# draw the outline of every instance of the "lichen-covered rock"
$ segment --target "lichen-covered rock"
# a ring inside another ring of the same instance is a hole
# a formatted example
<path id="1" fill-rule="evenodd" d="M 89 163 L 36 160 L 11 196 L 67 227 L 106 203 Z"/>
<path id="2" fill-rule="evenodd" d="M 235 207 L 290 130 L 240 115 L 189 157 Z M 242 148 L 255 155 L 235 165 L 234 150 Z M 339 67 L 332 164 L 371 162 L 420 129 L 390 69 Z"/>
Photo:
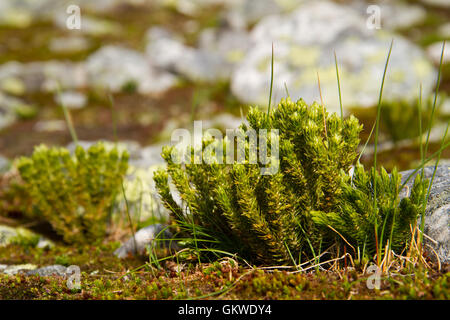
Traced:
<path id="1" fill-rule="evenodd" d="M 32 264 L 21 264 L 19 265 L 10 265 L 5 268 L 4 268 L 2 272 L 5 274 L 11 275 L 15 275 L 19 273 L 24 273 L 25 275 L 28 271 L 37 269 L 37 266 Z"/>
<path id="2" fill-rule="evenodd" d="M 34 245 L 39 248 L 46 248 L 53 247 L 54 243 L 50 240 L 31 231 L 27 229 L 20 227 L 15 228 L 8 226 L 0 225 L 0 247 L 5 246 L 12 243 L 24 244 L 29 245 Z"/>
<path id="3" fill-rule="evenodd" d="M 52 266 L 47 266 L 32 270 L 27 271 L 25 275 L 38 275 L 42 277 L 55 276 L 59 276 L 63 277 L 66 276 L 67 267 L 60 265 L 50 265 Z"/>
<path id="4" fill-rule="evenodd" d="M 146 53 L 152 64 L 158 67 L 172 72 L 193 81 L 207 81 L 211 82 L 230 78 L 230 65 L 223 59 L 221 55 L 215 54 L 205 49 L 186 46 L 180 38 L 163 28 L 159 27 L 154 27 L 149 30 L 147 36 L 147 42 Z"/>
<path id="5" fill-rule="evenodd" d="M 267 104 L 271 75 L 272 43 L 274 47 L 274 75 L 273 96 L 275 101 L 286 96 L 285 84 L 288 89 L 290 96 L 295 100 L 301 97 L 307 102 L 320 101 L 317 72 L 319 72 L 322 95 L 328 111 L 339 111 L 339 98 L 334 57 L 334 51 L 337 56 L 339 67 L 343 105 L 348 107 L 353 106 L 369 107 L 376 105 L 379 94 L 381 80 L 391 39 L 395 39 L 383 94 L 383 99 L 391 99 L 417 96 L 417 84 L 422 82 L 424 96 L 430 93 L 436 80 L 436 71 L 422 49 L 400 36 L 383 29 L 371 29 L 367 27 L 367 15 L 363 15 L 350 6 L 340 5 L 327 1 L 307 1 L 292 13 L 281 15 L 273 15 L 263 18 L 253 29 L 250 34 L 251 48 L 234 71 L 231 80 L 231 90 L 241 101 L 252 104 Z"/>
<path id="6" fill-rule="evenodd" d="M 175 84 L 175 76 L 163 71 L 156 70 L 142 54 L 136 51 L 122 47 L 109 45 L 102 48 L 95 52 L 87 59 L 86 68 L 90 85 L 97 87 L 107 88 L 116 92 L 121 90 L 128 84 L 133 83 L 137 88 L 140 93 L 160 93 L 166 90 Z"/>
<path id="7" fill-rule="evenodd" d="M 64 92 L 59 93 L 61 94 L 56 94 L 54 98 L 55 102 L 66 107 L 70 109 L 80 109 L 84 107 L 86 105 L 87 101 L 87 97 L 83 93 L 75 91 L 66 91 Z"/>
<path id="8" fill-rule="evenodd" d="M 435 252 L 437 253 L 441 262 L 446 263 L 450 262 L 450 165 L 441 165 L 437 167 L 434 180 L 430 191 L 430 195 L 425 213 L 424 233 L 428 236 L 424 238 L 425 249 L 431 258 L 436 258 Z M 434 166 L 424 168 L 424 178 L 431 179 L 433 175 Z M 401 194 L 401 198 L 407 194 L 409 188 L 412 184 L 415 176 L 413 176 L 406 185 L 409 187 L 404 189 Z M 413 169 L 407 171 L 401 172 L 402 176 L 402 183 L 413 173 Z M 420 174 L 420 169 L 416 174 Z M 420 217 L 418 223 L 420 224 Z"/>
<path id="9" fill-rule="evenodd" d="M 154 224 L 141 229 L 136 232 L 134 239 L 132 237 L 125 242 L 121 247 L 117 249 L 114 253 L 117 257 L 122 259 L 136 254 L 136 252 L 140 255 L 145 255 L 147 247 L 158 246 L 174 249 L 178 248 L 175 242 L 169 239 L 173 239 L 173 235 L 167 230 L 167 226 L 160 224 Z M 157 236 L 161 241 L 154 241 Z"/>
<path id="10" fill-rule="evenodd" d="M 9 170 L 11 164 L 9 160 L 6 158 L 0 155 L 0 174 L 4 173 Z"/>
<path id="11" fill-rule="evenodd" d="M 33 234 L 33 233 L 25 229 L 21 228 L 15 228 L 7 226 L 1 225 L 0 226 L 0 246 L 4 246 L 9 244 L 14 241 L 18 240 L 20 237 L 25 238 L 30 238 L 36 235 Z"/>

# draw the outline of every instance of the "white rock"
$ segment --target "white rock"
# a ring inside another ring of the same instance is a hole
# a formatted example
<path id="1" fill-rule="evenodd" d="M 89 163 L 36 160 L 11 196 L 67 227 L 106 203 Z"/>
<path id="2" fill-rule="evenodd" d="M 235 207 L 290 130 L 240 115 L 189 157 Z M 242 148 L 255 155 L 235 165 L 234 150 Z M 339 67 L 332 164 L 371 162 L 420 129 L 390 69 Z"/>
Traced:
<path id="1" fill-rule="evenodd" d="M 3 270 L 3 273 L 6 274 L 11 275 L 15 275 L 19 273 L 25 273 L 28 271 L 37 269 L 37 266 L 32 264 L 22 264 L 20 265 L 10 265 Z"/>
<path id="2" fill-rule="evenodd" d="M 66 107 L 70 109 L 79 109 L 83 108 L 86 104 L 87 103 L 87 99 L 85 95 L 79 92 L 73 91 L 66 91 L 59 94 L 55 94 L 54 98 L 55 102 Z"/>
<path id="3" fill-rule="evenodd" d="M 163 28 L 157 27 L 149 30 L 147 37 L 148 43 L 146 47 L 146 54 L 153 65 L 183 76 L 194 81 L 209 81 L 211 82 L 229 78 L 230 73 L 229 66 L 223 58 L 217 54 L 213 54 L 206 50 L 190 47 L 183 44 L 182 40 Z"/>
<path id="4" fill-rule="evenodd" d="M 156 224 L 143 228 L 136 232 L 135 237 L 132 237 L 128 240 L 118 249 L 114 253 L 117 257 L 122 259 L 127 257 L 130 255 L 134 255 L 137 253 L 141 255 L 145 254 L 147 247 L 157 246 L 168 247 L 175 249 L 177 247 L 175 243 L 169 240 L 173 238 L 173 236 L 168 230 L 166 226 L 160 224 Z M 165 241 L 154 241 L 158 235 L 161 240 L 165 239 Z"/>
<path id="5" fill-rule="evenodd" d="M 108 88 L 113 91 L 120 91 L 127 84 L 131 82 L 135 83 L 140 93 L 159 93 L 166 90 L 175 84 L 175 77 L 168 73 L 156 70 L 141 53 L 126 48 L 115 46 L 106 46 L 93 53 L 87 60 L 86 67 L 90 84 L 94 86 L 98 86 Z"/>
<path id="6" fill-rule="evenodd" d="M 10 161 L 6 158 L 1 155 L 0 156 L 0 173 L 3 173 L 9 170 L 10 166 Z"/>
<path id="7" fill-rule="evenodd" d="M 23 101 L 17 98 L 6 95 L 0 92 L 0 130 L 9 126 L 13 124 L 17 119 L 16 109 L 19 107 L 24 105 Z"/>

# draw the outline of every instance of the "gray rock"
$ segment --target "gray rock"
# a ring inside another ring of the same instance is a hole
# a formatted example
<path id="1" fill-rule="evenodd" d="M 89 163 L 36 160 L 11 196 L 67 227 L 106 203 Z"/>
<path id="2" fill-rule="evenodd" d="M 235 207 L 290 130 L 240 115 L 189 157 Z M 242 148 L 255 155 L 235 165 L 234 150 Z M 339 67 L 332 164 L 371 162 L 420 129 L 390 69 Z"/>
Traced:
<path id="1" fill-rule="evenodd" d="M 42 277 L 54 276 L 58 276 L 65 277 L 66 275 L 67 268 L 65 266 L 59 265 L 50 265 L 52 266 L 47 266 L 32 270 L 27 271 L 25 274 L 28 275 L 38 275 Z"/>
<path id="2" fill-rule="evenodd" d="M 54 247 L 56 245 L 52 241 L 41 236 L 36 246 L 36 248 L 43 249 L 49 249 Z"/>
<path id="3" fill-rule="evenodd" d="M 319 73 L 323 99 L 329 111 L 339 111 L 339 96 L 337 84 L 334 57 L 335 50 L 338 60 L 341 82 L 342 97 L 344 106 L 355 106 L 368 107 L 376 105 L 379 95 L 380 84 L 391 39 L 394 38 L 394 44 L 383 94 L 384 99 L 392 99 L 417 96 L 417 84 L 422 82 L 424 94 L 429 94 L 434 86 L 436 71 L 421 49 L 406 39 L 389 31 L 368 29 L 366 23 L 367 17 L 349 6 L 340 5 L 326 1 L 305 2 L 292 13 L 283 15 L 273 15 L 263 18 L 254 28 L 251 33 L 251 48 L 242 61 L 234 70 L 231 81 L 231 90 L 241 101 L 251 104 L 267 105 L 271 74 L 272 42 L 274 46 L 274 73 L 273 102 L 286 96 L 285 83 L 293 100 L 302 98 L 309 103 L 321 100 L 318 87 L 317 72 Z"/>
<path id="4" fill-rule="evenodd" d="M 207 81 L 211 82 L 229 78 L 230 74 L 230 70 L 229 66 L 220 55 L 212 54 L 208 50 L 194 48 L 184 45 L 181 39 L 177 37 L 172 33 L 160 27 L 156 27 L 149 30 L 147 36 L 148 43 L 146 47 L 146 54 L 149 58 L 152 64 L 158 67 L 180 75 L 194 81 Z"/>
<path id="5" fill-rule="evenodd" d="M 20 99 L 6 95 L 0 92 L 0 130 L 9 126 L 13 124 L 17 119 L 16 109 L 24 103 Z"/>
<path id="6" fill-rule="evenodd" d="M 167 230 L 167 226 L 160 224 L 155 224 L 147 227 L 143 228 L 136 232 L 135 237 L 132 237 L 124 243 L 121 247 L 117 249 L 114 253 L 117 257 L 122 259 L 127 257 L 130 255 L 135 255 L 136 251 L 140 256 L 146 254 L 146 248 L 154 246 L 160 246 L 173 249 L 177 248 L 175 241 L 170 241 L 174 236 Z M 155 239 L 158 235 L 161 240 L 166 239 L 163 241 L 158 241 L 155 243 Z M 134 246 L 136 241 L 136 247 Z"/>
<path id="7" fill-rule="evenodd" d="M 4 173 L 9 170 L 11 164 L 9 160 L 6 158 L 0 155 L 0 174 Z"/>
<path id="8" fill-rule="evenodd" d="M 80 109 L 84 107 L 86 105 L 87 101 L 86 95 L 83 94 L 79 92 L 73 91 L 65 91 L 60 94 L 56 94 L 54 98 L 57 103 L 61 104 L 70 109 Z"/>
<path id="9" fill-rule="evenodd" d="M 53 246 L 53 242 L 25 228 L 19 227 L 15 228 L 10 226 L 0 225 L 0 247 L 5 246 L 13 242 L 15 243 L 19 243 L 23 242 L 27 243 L 27 244 L 31 242 L 38 241 L 36 246 L 39 247 Z"/>
<path id="10" fill-rule="evenodd" d="M 430 191 L 430 195 L 425 214 L 424 233 L 429 237 L 424 237 L 425 248 L 431 258 L 435 258 L 435 254 L 433 250 L 437 253 L 441 262 L 446 263 L 450 262 L 450 165 L 441 165 L 437 167 L 434 180 Z M 407 183 L 408 188 L 403 190 L 400 197 L 405 197 L 414 182 L 415 176 L 421 172 L 419 170 Z M 431 179 L 434 170 L 434 166 L 424 168 L 424 175 L 426 179 Z M 402 176 L 402 183 L 413 173 L 413 169 L 407 171 L 401 172 Z M 419 217 L 419 226 L 421 219 Z"/>
<path id="11" fill-rule="evenodd" d="M 126 84 L 132 83 L 137 86 L 139 93 L 160 93 L 172 87 L 175 83 L 175 77 L 167 72 L 160 71 L 154 68 L 145 57 L 145 56 L 138 52 L 133 50 L 117 46 L 110 45 L 102 48 L 94 53 L 87 59 L 86 66 L 89 82 L 91 85 L 109 89 L 116 92 L 122 90 Z"/>
<path id="12" fill-rule="evenodd" d="M 48 61 L 40 62 L 21 63 L 14 61 L 9 62 L 0 66 L 0 82 L 8 81 L 10 79 L 14 79 L 20 82 L 27 92 L 45 91 L 55 91 L 59 86 L 68 89 L 76 89 L 85 87 L 87 85 L 86 80 L 86 74 L 84 66 L 84 63 L 65 62 L 59 61 L 52 60 Z"/>
<path id="13" fill-rule="evenodd" d="M 0 225 L 0 246 L 4 246 L 10 243 L 12 239 L 16 238 L 18 235 L 18 233 L 16 229 L 8 226 Z"/>
<path id="14" fill-rule="evenodd" d="M 25 275 L 27 271 L 38 269 L 36 268 L 38 267 L 32 264 L 22 264 L 20 265 L 10 265 L 3 269 L 3 273 L 6 274 L 11 275 L 15 275 L 19 273 L 24 273 Z"/>

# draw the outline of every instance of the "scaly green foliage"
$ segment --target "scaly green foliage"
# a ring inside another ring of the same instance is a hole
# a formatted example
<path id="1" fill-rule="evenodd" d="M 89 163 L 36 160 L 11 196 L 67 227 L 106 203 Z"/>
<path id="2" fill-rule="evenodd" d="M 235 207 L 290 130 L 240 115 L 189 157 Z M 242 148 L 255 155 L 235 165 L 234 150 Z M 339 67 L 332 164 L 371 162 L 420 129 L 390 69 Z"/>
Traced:
<path id="1" fill-rule="evenodd" d="M 204 162 L 200 164 L 177 164 L 171 157 L 175 147 L 165 147 L 162 154 L 167 163 L 167 170 L 160 170 L 154 174 L 155 183 L 164 204 L 170 211 L 175 225 L 189 238 L 194 240 L 189 244 L 197 246 L 205 246 L 239 254 L 248 260 L 270 264 L 277 263 L 291 263 L 298 260 L 302 253 L 307 253 L 311 258 L 311 248 L 319 250 L 322 236 L 311 219 L 311 212 L 320 211 L 329 212 L 335 207 L 342 192 L 340 184 L 342 174 L 347 172 L 355 158 L 361 127 L 355 117 L 343 120 L 335 114 L 329 115 L 317 102 L 309 106 L 302 100 L 293 103 L 290 99 L 283 99 L 276 108 L 267 114 L 255 108 L 251 109 L 247 117 L 249 128 L 244 123 L 239 129 L 243 135 L 249 129 L 253 129 L 258 133 L 260 129 L 279 129 L 279 170 L 272 175 L 261 175 L 262 163 L 252 164 L 248 156 L 253 145 L 247 136 L 245 146 L 246 161 L 241 164 L 208 164 Z M 186 206 L 179 207 L 172 197 L 169 182 L 169 175 Z M 209 146 L 215 142 L 206 139 L 203 146 Z M 268 147 L 273 138 L 268 134 Z M 194 153 L 191 149 L 191 159 L 194 159 Z M 224 142 L 225 147 L 230 147 L 228 142 Z M 258 146 L 258 154 L 263 150 Z M 270 158 L 272 150 L 268 150 Z"/>
<path id="2" fill-rule="evenodd" d="M 381 173 L 376 172 L 374 168 L 367 172 L 359 163 L 355 168 L 354 177 L 344 176 L 341 184 L 342 192 L 339 200 L 339 204 L 336 208 L 336 212 L 313 212 L 312 218 L 315 223 L 333 232 L 337 232 L 356 251 L 358 247 L 370 256 L 375 255 L 377 246 L 382 253 L 388 243 L 392 250 L 399 252 L 404 249 L 411 236 L 411 225 L 414 226 L 417 218 L 423 207 L 423 200 L 427 190 L 428 182 L 422 181 L 420 175 L 417 176 L 409 196 L 400 200 L 399 195 L 401 180 L 400 175 L 395 168 L 390 175 L 382 168 Z M 377 206 L 375 211 L 374 204 L 374 181 L 376 181 Z"/>
<path id="3" fill-rule="evenodd" d="M 44 145 L 38 146 L 30 158 L 24 157 L 19 159 L 17 167 L 25 184 L 24 188 L 32 200 L 33 204 L 31 215 L 47 220 L 52 226 L 64 239 L 68 243 L 79 243 L 94 242 L 102 239 L 105 235 L 107 219 L 116 194 L 126 173 L 128 165 L 128 154 L 125 152 L 121 154 L 115 148 L 110 151 L 106 150 L 102 143 L 98 143 L 87 150 L 78 145 L 72 157 L 68 150 L 63 148 L 48 148 Z"/>

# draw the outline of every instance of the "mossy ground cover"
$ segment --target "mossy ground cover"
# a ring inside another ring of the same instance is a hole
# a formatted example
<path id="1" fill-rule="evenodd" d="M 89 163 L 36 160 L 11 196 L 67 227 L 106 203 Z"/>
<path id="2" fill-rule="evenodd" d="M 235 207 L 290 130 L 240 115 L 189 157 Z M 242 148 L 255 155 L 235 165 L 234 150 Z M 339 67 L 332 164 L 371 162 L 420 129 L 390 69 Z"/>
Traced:
<path id="1" fill-rule="evenodd" d="M 224 259 L 216 262 L 200 263 L 189 261 L 179 264 L 174 260 L 167 260 L 158 267 L 152 266 L 143 258 L 118 259 L 112 254 L 119 244 L 115 242 L 95 247 L 68 247 L 58 246 L 49 250 L 36 249 L 19 245 L 10 245 L 0 250 L 0 264 L 11 264 L 30 263 L 43 266 L 57 263 L 67 265 L 79 265 L 81 269 L 81 288 L 77 290 L 69 290 L 64 277 L 47 277 L 0 274 L 0 299 L 175 299 L 355 299 L 450 299 L 450 271 L 448 267 L 425 269 L 418 268 L 382 276 L 380 289 L 369 289 L 367 285 L 370 275 L 363 272 L 363 266 L 352 268 L 341 268 L 328 271 L 311 269 L 303 272 L 297 272 L 280 267 L 268 269 L 249 266 L 242 262 L 237 263 L 234 259 Z"/>

